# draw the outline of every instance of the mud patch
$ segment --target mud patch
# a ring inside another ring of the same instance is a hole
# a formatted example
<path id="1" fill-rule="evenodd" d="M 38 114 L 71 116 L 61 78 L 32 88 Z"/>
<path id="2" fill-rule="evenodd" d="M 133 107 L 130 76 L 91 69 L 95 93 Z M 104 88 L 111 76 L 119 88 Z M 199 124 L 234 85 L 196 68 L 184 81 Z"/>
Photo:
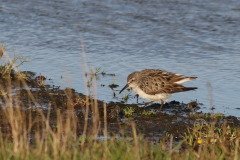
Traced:
<path id="1" fill-rule="evenodd" d="M 49 119 L 49 125 L 54 130 L 58 130 L 58 118 L 60 114 L 63 119 L 69 115 L 67 114 L 73 114 L 72 118 L 77 119 L 77 128 L 75 128 L 79 136 L 81 136 L 84 130 L 84 126 L 87 124 L 86 134 L 93 134 L 96 130 L 96 121 L 98 121 L 97 128 L 99 136 L 103 135 L 105 121 L 104 120 L 104 105 L 106 105 L 107 130 L 109 135 L 130 136 L 132 135 L 132 123 L 136 123 L 137 132 L 143 135 L 147 139 L 151 141 L 158 142 L 163 137 L 167 137 L 172 136 L 177 143 L 183 136 L 194 123 L 200 123 L 200 121 L 206 121 L 208 124 L 214 122 L 216 125 L 226 123 L 231 126 L 237 127 L 240 125 L 240 121 L 235 117 L 231 116 L 226 117 L 221 114 L 217 115 L 213 115 L 209 113 L 196 112 L 201 106 L 200 102 L 194 101 L 186 104 L 175 101 L 165 103 L 161 113 L 158 112 L 161 104 L 153 103 L 145 107 L 137 104 L 126 104 L 122 102 L 110 102 L 106 104 L 102 101 L 94 99 L 81 93 L 77 93 L 74 89 L 68 88 L 63 90 L 56 86 L 44 85 L 39 85 L 39 76 L 35 78 L 35 74 L 31 72 L 32 78 L 26 81 L 27 86 L 25 86 L 23 82 L 17 79 L 10 81 L 12 82 L 2 80 L 1 84 L 7 94 L 1 96 L 0 121 L 1 129 L 3 133 L 11 133 L 11 128 L 8 123 L 8 118 L 4 109 L 11 104 L 17 109 L 23 110 L 23 116 L 28 123 L 32 125 L 29 133 L 34 134 L 37 129 L 44 127 L 42 121 L 44 121 L 42 114 Z M 10 93 L 12 93 L 12 97 L 11 99 Z M 7 86 L 11 84 L 11 87 Z"/>

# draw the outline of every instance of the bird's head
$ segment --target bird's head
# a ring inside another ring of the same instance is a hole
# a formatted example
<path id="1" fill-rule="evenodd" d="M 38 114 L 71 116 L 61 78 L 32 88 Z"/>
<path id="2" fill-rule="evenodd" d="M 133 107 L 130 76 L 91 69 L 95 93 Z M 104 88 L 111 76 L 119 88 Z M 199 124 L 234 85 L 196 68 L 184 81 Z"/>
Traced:
<path id="1" fill-rule="evenodd" d="M 131 87 L 132 88 L 137 86 L 137 84 L 139 77 L 139 72 L 134 72 L 130 74 L 127 79 L 127 83 L 119 93 L 119 94 L 125 89 L 129 87 Z"/>

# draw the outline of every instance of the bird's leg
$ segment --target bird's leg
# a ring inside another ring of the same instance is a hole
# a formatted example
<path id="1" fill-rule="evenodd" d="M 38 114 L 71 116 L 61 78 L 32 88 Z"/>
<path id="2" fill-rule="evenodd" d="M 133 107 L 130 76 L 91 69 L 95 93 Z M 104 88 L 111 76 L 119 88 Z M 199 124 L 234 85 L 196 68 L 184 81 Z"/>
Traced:
<path id="1" fill-rule="evenodd" d="M 137 99 L 137 103 L 138 103 L 138 99 L 139 95 L 137 93 L 136 95 Z"/>
<path id="2" fill-rule="evenodd" d="M 161 106 L 159 110 L 159 112 L 160 114 L 163 106 L 163 102 L 164 103 L 162 99 L 161 101 Z"/>
<path id="3" fill-rule="evenodd" d="M 144 105 L 145 108 L 148 104 L 149 104 L 155 101 L 150 101 L 152 102 L 142 103 L 138 103 L 138 105 Z"/>
<path id="4" fill-rule="evenodd" d="M 153 102 L 154 101 L 151 101 L 146 103 L 145 102 L 144 107 L 145 107 L 149 104 Z"/>

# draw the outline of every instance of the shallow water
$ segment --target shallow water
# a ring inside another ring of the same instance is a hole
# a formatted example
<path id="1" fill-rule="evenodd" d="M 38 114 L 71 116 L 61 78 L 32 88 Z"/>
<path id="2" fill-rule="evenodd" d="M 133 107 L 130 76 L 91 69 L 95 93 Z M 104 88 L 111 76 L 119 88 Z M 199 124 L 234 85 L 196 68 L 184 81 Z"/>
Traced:
<path id="1" fill-rule="evenodd" d="M 186 103 L 196 99 L 203 104 L 203 112 L 211 112 L 210 107 L 217 108 L 213 111 L 231 115 L 238 116 L 239 111 L 234 108 L 239 108 L 240 101 L 239 97 L 240 89 L 239 82 L 240 74 L 240 34 L 240 4 L 238 0 L 206 1 L 169 0 L 153 1 L 142 0 L 138 1 L 134 0 L 126 1 L 112 0 L 92 1 L 68 0 L 55 1 L 7 0 L 9 1 L 0 0 L 0 43 L 7 45 L 7 53 L 13 58 L 13 48 L 16 54 L 22 54 L 29 62 L 20 67 L 23 70 L 35 71 L 52 79 L 53 84 L 65 87 L 69 85 L 79 92 L 85 93 L 84 78 L 81 65 L 89 71 L 88 66 L 94 69 L 99 67 L 107 73 L 112 73 L 117 76 L 104 76 L 100 74 L 97 83 L 97 98 L 106 102 L 122 100 L 118 92 L 125 84 L 127 76 L 134 71 L 150 68 L 160 69 L 191 76 L 199 77 L 196 81 L 186 82 L 186 86 L 198 87 L 198 90 L 173 95 L 170 99 Z M 113 97 L 113 91 L 107 86 L 114 82 L 120 86 L 115 88 L 116 98 Z M 83 41 L 87 62 L 86 66 L 82 52 L 81 39 Z M 133 98 L 127 103 L 135 103 L 137 99 Z"/>

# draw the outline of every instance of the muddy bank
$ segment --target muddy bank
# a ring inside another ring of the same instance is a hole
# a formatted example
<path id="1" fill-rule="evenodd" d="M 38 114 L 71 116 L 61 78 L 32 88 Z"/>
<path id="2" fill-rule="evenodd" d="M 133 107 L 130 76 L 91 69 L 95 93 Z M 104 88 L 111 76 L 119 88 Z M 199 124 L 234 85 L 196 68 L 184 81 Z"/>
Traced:
<path id="1" fill-rule="evenodd" d="M 30 133 L 34 134 L 36 129 L 41 128 L 44 124 L 41 122 L 44 120 L 42 114 L 49 118 L 49 122 L 51 127 L 56 130 L 58 129 L 58 114 L 62 117 L 67 117 L 67 114 L 72 114 L 73 118 L 77 120 L 77 128 L 75 128 L 79 136 L 83 133 L 85 124 L 87 125 L 86 134 L 91 134 L 96 131 L 96 126 L 97 128 L 98 135 L 102 135 L 104 127 L 104 109 L 105 103 L 101 101 L 92 98 L 81 93 L 77 93 L 74 89 L 68 88 L 63 90 L 56 86 L 45 85 L 45 82 L 49 80 L 42 76 L 36 76 L 33 72 L 28 72 L 30 77 L 26 83 L 18 79 L 7 80 L 5 79 L 1 79 L 1 86 L 5 93 L 1 95 L 0 122 L 2 133 L 11 133 L 11 128 L 8 123 L 8 119 L 6 114 L 5 109 L 11 105 L 16 109 L 20 109 L 24 113 L 22 117 L 26 119 L 27 122 L 31 121 Z M 106 108 L 107 130 L 110 135 L 131 136 L 132 132 L 132 122 L 135 122 L 138 133 L 142 133 L 144 137 L 157 142 L 163 137 L 174 136 L 175 141 L 179 141 L 187 130 L 192 127 L 194 123 L 200 123 L 200 120 L 209 123 L 213 122 L 217 125 L 225 123 L 231 126 L 236 127 L 240 125 L 240 121 L 236 117 L 230 116 L 226 117 L 221 114 L 212 115 L 209 113 L 201 113 L 197 111 L 201 107 L 201 103 L 194 101 L 186 104 L 175 101 L 165 103 L 160 114 L 158 111 L 161 104 L 155 103 L 146 106 L 135 104 L 127 104 L 122 101 L 120 102 L 110 102 L 106 104 Z"/>

